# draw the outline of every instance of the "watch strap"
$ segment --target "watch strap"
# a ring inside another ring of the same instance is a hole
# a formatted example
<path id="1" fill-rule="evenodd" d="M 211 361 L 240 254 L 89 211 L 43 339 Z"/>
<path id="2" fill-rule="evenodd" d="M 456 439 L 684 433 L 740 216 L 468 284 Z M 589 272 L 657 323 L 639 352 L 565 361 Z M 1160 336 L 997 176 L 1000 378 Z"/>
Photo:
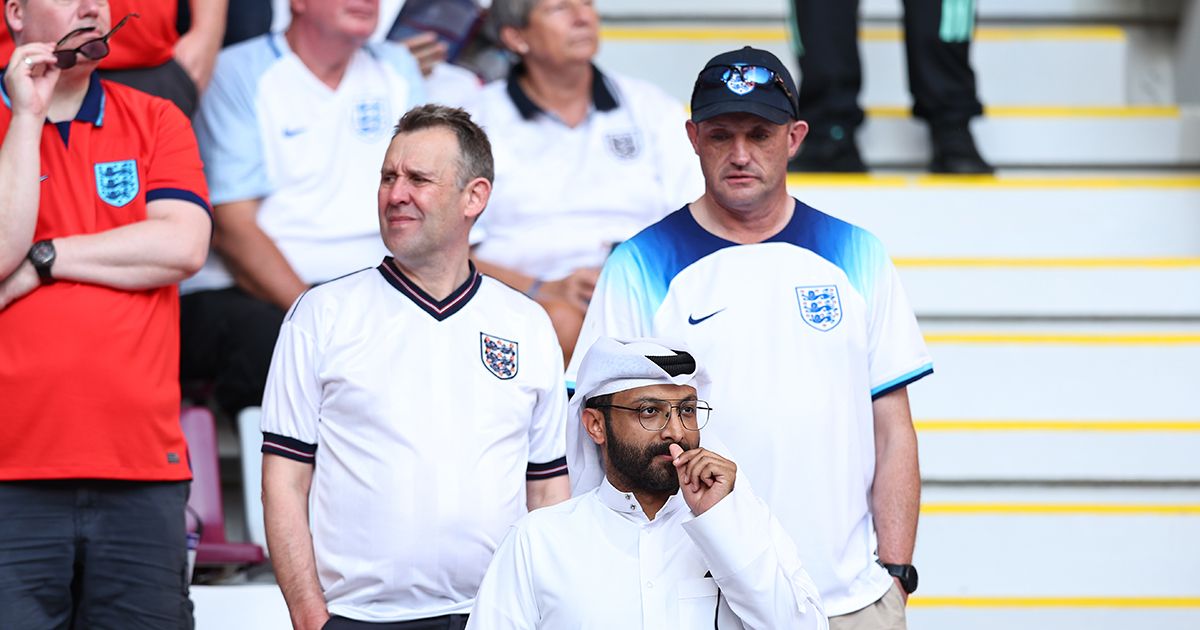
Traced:
<path id="1" fill-rule="evenodd" d="M 906 593 L 911 594 L 917 589 L 918 583 L 918 574 L 916 568 L 910 564 L 892 564 L 880 562 L 880 565 L 892 576 L 899 580 Z"/>

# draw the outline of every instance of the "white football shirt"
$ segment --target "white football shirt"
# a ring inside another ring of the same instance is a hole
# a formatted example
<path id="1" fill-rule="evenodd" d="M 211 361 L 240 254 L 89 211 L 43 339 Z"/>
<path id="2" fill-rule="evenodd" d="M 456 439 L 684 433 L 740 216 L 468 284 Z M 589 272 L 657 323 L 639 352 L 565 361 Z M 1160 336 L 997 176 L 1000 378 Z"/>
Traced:
<path id="1" fill-rule="evenodd" d="M 601 266 L 613 246 L 703 193 L 704 185 L 698 161 L 685 132 L 685 109 L 654 85 L 638 80 L 594 71 L 592 109 L 585 121 L 573 128 L 536 106 L 519 86 L 519 66 L 508 79 L 485 85 L 476 103 L 468 108 L 490 137 L 495 159 L 495 183 L 490 201 L 471 234 L 477 258 L 544 280 L 557 280 L 580 268 Z"/>
<path id="2" fill-rule="evenodd" d="M 282 326 L 270 370 L 262 412 L 263 452 L 315 464 L 310 496 L 310 524 L 319 578 L 331 613 L 362 621 L 399 621 L 468 612 L 492 554 L 509 526 L 526 513 L 525 481 L 565 474 L 565 396 L 561 352 L 548 317 L 534 301 L 473 269 L 470 279 L 444 300 L 435 300 L 406 279 L 389 257 L 382 264 L 312 288 L 297 300 Z"/>
<path id="3" fill-rule="evenodd" d="M 399 116 L 427 99 L 415 60 L 404 47 L 389 43 L 368 45 L 356 52 L 336 90 L 321 82 L 289 48 L 282 33 L 260 36 L 224 50 L 219 56 L 212 83 L 203 96 L 194 123 L 213 205 L 261 198 L 257 220 L 303 281 L 310 283 L 322 282 L 373 264 L 388 253 L 379 239 L 376 195 L 381 165 Z M 184 292 L 230 287 L 233 283 L 218 254 L 212 254 L 201 271 L 181 285 Z"/>
<path id="4" fill-rule="evenodd" d="M 932 364 L 916 321 L 890 259 L 874 235 L 796 201 L 792 219 L 780 233 L 759 244 L 736 245 L 702 229 L 686 206 L 622 244 L 606 263 L 588 311 L 567 377 L 571 388 L 579 361 L 597 336 L 682 339 L 712 377 L 709 402 L 715 407 L 712 434 L 745 458 L 738 461 L 795 541 L 830 616 L 856 611 L 882 598 L 893 580 L 875 561 L 876 543 L 869 502 L 875 464 L 872 400 L 932 373 Z"/>

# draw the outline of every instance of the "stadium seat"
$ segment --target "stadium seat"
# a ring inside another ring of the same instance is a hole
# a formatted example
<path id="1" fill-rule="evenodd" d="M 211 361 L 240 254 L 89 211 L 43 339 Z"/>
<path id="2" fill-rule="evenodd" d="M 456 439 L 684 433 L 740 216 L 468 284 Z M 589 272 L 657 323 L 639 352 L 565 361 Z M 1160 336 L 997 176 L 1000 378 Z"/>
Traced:
<path id="1" fill-rule="evenodd" d="M 219 461 L 215 422 L 210 410 L 200 407 L 184 407 L 181 416 L 181 423 L 188 443 L 193 482 L 188 502 L 189 512 L 189 526 L 196 530 L 200 537 L 196 558 L 196 567 L 226 567 L 232 565 L 251 565 L 264 562 L 264 550 L 257 544 L 226 541 L 224 514 L 219 474 Z"/>
<path id="2" fill-rule="evenodd" d="M 260 428 L 261 407 L 248 407 L 238 414 L 238 425 L 242 470 L 242 480 L 246 527 L 248 540 L 261 546 L 266 550 L 266 542 L 263 507 L 261 497 L 262 447 L 262 434 Z"/>

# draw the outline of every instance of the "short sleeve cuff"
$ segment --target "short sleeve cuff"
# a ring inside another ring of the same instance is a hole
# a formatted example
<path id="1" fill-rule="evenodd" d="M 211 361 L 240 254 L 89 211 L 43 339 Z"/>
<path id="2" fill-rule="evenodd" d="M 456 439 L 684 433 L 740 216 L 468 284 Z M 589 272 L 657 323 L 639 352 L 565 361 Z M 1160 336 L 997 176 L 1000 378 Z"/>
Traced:
<path id="1" fill-rule="evenodd" d="M 933 373 L 933 367 L 932 363 L 927 363 L 917 369 L 896 378 L 888 381 L 872 389 L 871 394 L 873 400 L 877 399 L 891 392 L 909 385 Z"/>
<path id="2" fill-rule="evenodd" d="M 264 431 L 261 452 L 265 454 L 272 454 L 303 463 L 311 464 L 315 463 L 316 444 L 309 444 L 296 439 Z"/>
<path id="3" fill-rule="evenodd" d="M 199 195 L 191 191 L 177 188 L 160 188 L 146 192 L 146 199 L 147 203 L 161 199 L 172 199 L 190 202 L 200 206 L 211 217 L 212 212 L 207 202 Z"/>
<path id="4" fill-rule="evenodd" d="M 526 477 L 527 481 L 532 481 L 552 478 L 564 475 L 568 473 L 566 459 L 565 456 L 546 463 L 528 463 Z"/>

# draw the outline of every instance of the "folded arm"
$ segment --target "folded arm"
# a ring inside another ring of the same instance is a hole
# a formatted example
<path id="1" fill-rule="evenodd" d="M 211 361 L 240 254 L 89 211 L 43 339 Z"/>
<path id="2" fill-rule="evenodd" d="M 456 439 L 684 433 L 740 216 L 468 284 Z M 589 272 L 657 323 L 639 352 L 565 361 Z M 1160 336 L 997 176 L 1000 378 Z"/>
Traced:
<path id="1" fill-rule="evenodd" d="M 204 209 L 189 201 L 170 199 L 160 199 L 147 203 L 147 219 L 99 233 L 57 238 L 53 240 L 58 254 L 51 271 L 55 279 L 97 284 L 125 290 L 142 290 L 177 283 L 192 275 L 201 268 L 207 255 L 211 225 L 209 216 Z"/>

